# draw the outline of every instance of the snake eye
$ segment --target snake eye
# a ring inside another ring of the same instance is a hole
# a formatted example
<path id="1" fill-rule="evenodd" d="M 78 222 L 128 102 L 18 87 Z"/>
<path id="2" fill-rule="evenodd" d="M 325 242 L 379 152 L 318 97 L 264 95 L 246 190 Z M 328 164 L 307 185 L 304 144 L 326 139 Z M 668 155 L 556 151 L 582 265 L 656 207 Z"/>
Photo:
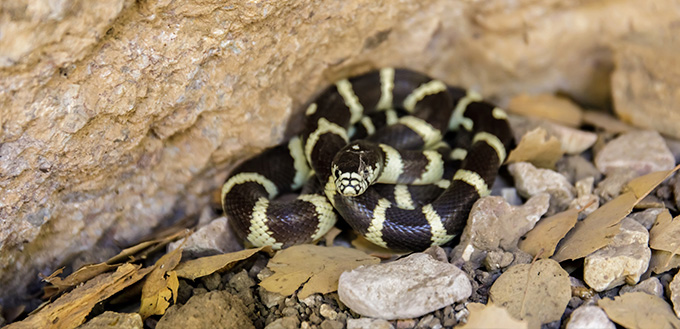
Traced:
<path id="1" fill-rule="evenodd" d="M 338 169 L 337 168 L 334 172 L 334 176 L 337 178 L 338 177 L 340 177 L 340 170 Z"/>

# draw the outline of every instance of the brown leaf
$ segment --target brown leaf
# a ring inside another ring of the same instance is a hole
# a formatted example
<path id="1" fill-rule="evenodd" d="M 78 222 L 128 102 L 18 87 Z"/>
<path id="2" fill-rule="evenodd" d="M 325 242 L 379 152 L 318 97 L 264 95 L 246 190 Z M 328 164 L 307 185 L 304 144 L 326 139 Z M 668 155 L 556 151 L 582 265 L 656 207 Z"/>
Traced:
<path id="1" fill-rule="evenodd" d="M 580 210 L 576 209 L 570 209 L 554 215 L 550 217 L 539 220 L 532 230 L 525 235 L 524 239 L 519 241 L 519 248 L 535 257 L 542 258 L 548 258 L 552 256 L 559 242 L 574 226 L 577 222 Z"/>
<path id="2" fill-rule="evenodd" d="M 470 312 L 466 324 L 455 328 L 466 329 L 528 329 L 528 321 L 514 319 L 505 308 L 497 306 L 491 302 L 486 305 L 479 303 L 471 303 L 466 306 Z"/>
<path id="3" fill-rule="evenodd" d="M 175 269 L 178 277 L 194 280 L 197 278 L 209 275 L 215 272 L 227 271 L 240 261 L 249 258 L 259 252 L 262 251 L 269 253 L 273 252 L 271 247 L 266 246 L 253 249 L 247 249 L 236 252 L 218 255 L 204 257 L 180 263 Z"/>
<path id="4" fill-rule="evenodd" d="M 86 317 L 95 305 L 140 280 L 155 267 L 151 267 L 140 269 L 140 265 L 122 264 L 115 272 L 102 274 L 70 291 L 44 307 L 39 311 L 31 315 L 22 321 L 13 323 L 4 328 L 10 329 L 27 328 L 51 328 L 55 329 L 68 328 L 75 328 L 84 322 Z"/>
<path id="5" fill-rule="evenodd" d="M 627 124 L 608 114 L 598 111 L 593 111 L 589 110 L 584 112 L 583 118 L 583 122 L 586 124 L 603 129 L 608 132 L 617 134 L 622 133 L 633 131 L 638 129 Z"/>
<path id="6" fill-rule="evenodd" d="M 649 269 L 655 273 L 662 273 L 672 269 L 680 267 L 680 255 L 666 251 L 660 250 L 652 250 L 652 255 L 650 260 Z"/>
<path id="7" fill-rule="evenodd" d="M 335 238 L 343 231 L 334 226 L 326 233 L 324 237 L 325 239 L 325 245 L 328 247 L 332 246 L 334 243 Z"/>
<path id="8" fill-rule="evenodd" d="M 48 298 L 64 291 L 83 282 L 85 282 L 93 278 L 102 273 L 108 272 L 118 267 L 120 265 L 111 265 L 103 263 L 94 264 L 86 265 L 69 275 L 63 279 L 55 275 L 61 274 L 62 268 L 43 280 L 53 285 L 45 287 L 45 293 L 44 298 Z"/>
<path id="9" fill-rule="evenodd" d="M 598 306 L 602 307 L 610 319 L 620 325 L 626 328 L 661 328 L 675 329 L 680 328 L 680 320 L 675 315 L 669 304 L 662 299 L 656 296 L 642 292 L 631 292 L 615 297 L 614 300 L 606 298 L 599 301 Z"/>
<path id="10" fill-rule="evenodd" d="M 153 315 L 162 315 L 170 305 L 170 299 L 175 303 L 177 298 L 177 290 L 179 286 L 177 275 L 173 270 L 180 262 L 183 248 L 177 248 L 172 251 L 164 255 L 156 262 L 154 270 L 150 273 L 143 285 L 142 292 L 141 303 L 139 312 L 143 319 Z"/>
<path id="11" fill-rule="evenodd" d="M 342 272 L 354 269 L 359 266 L 379 263 L 379 259 L 368 255 L 358 250 L 342 247 L 323 247 L 312 245 L 298 245 L 280 251 L 270 260 L 268 267 L 275 273 L 259 283 L 261 287 L 271 292 L 276 292 L 286 296 L 292 295 L 302 286 L 301 290 L 298 294 L 298 298 L 302 299 L 314 293 L 329 293 L 337 290 L 339 277 Z"/>
<path id="12" fill-rule="evenodd" d="M 649 244 L 652 249 L 663 250 L 677 255 L 680 250 L 680 216 L 672 218 L 669 211 L 667 209 L 658 215 L 654 224 L 650 230 L 650 237 Z"/>
<path id="13" fill-rule="evenodd" d="M 512 98 L 508 105 L 508 110 L 513 113 L 533 117 L 543 118 L 573 127 L 578 127 L 581 125 L 582 109 L 570 100 L 566 98 L 556 96 L 552 94 L 537 94 L 535 95 L 521 94 Z"/>
<path id="14" fill-rule="evenodd" d="M 541 324 L 547 323 L 560 319 L 571 297 L 571 287 L 568 273 L 562 269 L 558 263 L 549 259 L 541 259 L 532 264 L 522 264 L 512 266 L 496 280 L 490 290 L 490 298 L 495 304 L 506 308 L 514 318 L 528 321 L 530 328 L 539 328 Z"/>
<path id="15" fill-rule="evenodd" d="M 351 245 L 355 248 L 366 253 L 372 256 L 377 257 L 381 259 L 389 259 L 397 256 L 406 254 L 407 252 L 396 251 L 386 248 L 379 246 L 371 242 L 361 235 L 357 235 L 357 237 L 351 241 Z"/>
<path id="16" fill-rule="evenodd" d="M 192 231 L 184 229 L 169 236 L 157 239 L 142 242 L 134 246 L 124 249 L 117 255 L 111 258 L 104 263 L 109 264 L 113 264 L 136 259 L 143 259 L 150 253 L 155 251 L 173 241 L 184 237 L 190 234 Z M 141 253 L 142 255 L 136 255 Z"/>
<path id="17" fill-rule="evenodd" d="M 523 136 L 516 148 L 512 150 L 507 158 L 506 163 L 525 162 L 531 162 L 535 167 L 543 168 L 554 169 L 557 161 L 561 158 L 564 153 L 561 147 L 561 143 L 556 137 L 552 136 L 547 137 L 547 133 L 544 129 L 539 127 L 528 132 Z"/>
<path id="18" fill-rule="evenodd" d="M 552 258 L 559 262 L 569 259 L 576 259 L 584 257 L 605 246 L 619 232 L 620 221 L 630 213 L 636 204 L 664 180 L 680 167 L 676 167 L 672 170 L 655 172 L 633 179 L 627 185 L 627 191 L 598 208 L 582 221 L 578 222 L 575 226 L 559 244 L 555 253 Z"/>

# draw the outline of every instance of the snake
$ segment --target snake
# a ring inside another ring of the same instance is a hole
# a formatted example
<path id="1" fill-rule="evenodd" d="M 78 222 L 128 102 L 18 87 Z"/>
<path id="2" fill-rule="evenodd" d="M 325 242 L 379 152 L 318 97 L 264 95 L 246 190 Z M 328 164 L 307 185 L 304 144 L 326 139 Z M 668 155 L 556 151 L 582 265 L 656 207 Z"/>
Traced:
<path id="1" fill-rule="evenodd" d="M 478 199 L 489 194 L 513 140 L 505 111 L 483 99 L 479 93 L 450 85 L 413 70 L 388 67 L 339 80 L 329 86 L 304 107 L 304 122 L 299 134 L 244 161 L 234 168 L 222 186 L 221 197 L 224 212 L 238 237 L 251 246 L 270 246 L 277 249 L 320 240 L 341 218 L 355 231 L 374 244 L 395 250 L 416 251 L 448 243 L 464 229 L 471 208 Z"/>

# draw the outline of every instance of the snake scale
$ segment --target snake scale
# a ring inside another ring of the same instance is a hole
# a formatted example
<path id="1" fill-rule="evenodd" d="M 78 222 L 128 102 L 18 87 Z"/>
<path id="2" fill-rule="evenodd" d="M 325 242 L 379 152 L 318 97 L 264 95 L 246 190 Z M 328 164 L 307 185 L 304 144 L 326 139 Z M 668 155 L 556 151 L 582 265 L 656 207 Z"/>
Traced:
<path id="1" fill-rule="evenodd" d="M 334 225 L 339 215 L 355 230 L 374 244 L 398 250 L 419 250 L 446 243 L 462 231 L 473 203 L 479 198 L 488 194 L 512 140 L 510 128 L 504 111 L 482 100 L 479 94 L 451 86 L 420 73 L 405 69 L 386 68 L 340 81 L 330 86 L 307 106 L 303 132 L 285 143 L 269 149 L 242 163 L 233 170 L 223 186 L 221 196 L 224 211 L 238 236 L 255 246 L 269 245 L 278 248 L 319 240 Z"/>

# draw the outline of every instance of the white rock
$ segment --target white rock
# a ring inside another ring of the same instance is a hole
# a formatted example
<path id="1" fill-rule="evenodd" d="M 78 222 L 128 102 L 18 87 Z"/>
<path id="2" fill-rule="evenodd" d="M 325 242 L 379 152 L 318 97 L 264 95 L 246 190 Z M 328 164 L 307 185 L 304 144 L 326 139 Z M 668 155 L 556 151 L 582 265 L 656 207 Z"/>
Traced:
<path id="1" fill-rule="evenodd" d="M 395 327 L 391 323 L 383 319 L 365 318 L 354 319 L 350 318 L 351 319 L 347 319 L 346 326 L 347 324 L 347 329 L 392 329 Z"/>
<path id="2" fill-rule="evenodd" d="M 674 313 L 675 311 L 676 316 L 680 317 L 680 272 L 678 272 L 670 283 L 669 288 L 670 299 L 673 305 Z"/>
<path id="3" fill-rule="evenodd" d="M 550 209 L 549 213 L 553 213 L 561 211 L 567 208 L 572 200 L 575 198 L 575 189 L 563 175 L 554 171 L 547 169 L 540 169 L 533 166 L 532 164 L 524 162 L 509 164 L 508 169 L 513 178 L 519 194 L 528 198 L 541 193 L 546 193 L 550 194 Z"/>
<path id="4" fill-rule="evenodd" d="M 581 306 L 571 313 L 569 321 L 566 326 L 566 329 L 615 329 L 616 327 L 614 323 L 610 321 L 605 312 L 600 307 L 594 306 Z"/>
<path id="5" fill-rule="evenodd" d="M 429 254 L 416 253 L 404 258 L 390 263 L 365 266 L 344 273 L 339 277 L 338 292 L 341 301 L 355 312 L 365 316 L 386 319 L 412 318 L 418 317 L 469 297 L 472 291 L 470 281 L 464 272 L 452 264 L 434 260 Z"/>
<path id="6" fill-rule="evenodd" d="M 226 217 L 221 217 L 214 220 L 208 224 L 200 228 L 189 237 L 184 245 L 183 253 L 188 257 L 193 258 L 230 252 L 237 251 L 243 249 L 238 243 L 239 239 L 235 235 L 229 226 L 228 221 Z M 168 252 L 173 250 L 181 245 L 184 241 L 176 241 L 168 245 Z"/>
<path id="7" fill-rule="evenodd" d="M 647 269 L 651 255 L 651 251 L 648 245 L 649 233 L 643 226 L 633 219 L 628 218 L 624 218 L 619 233 L 610 241 L 608 245 L 596 251 L 585 258 L 584 265 L 584 280 L 590 287 L 599 292 L 621 285 L 625 283 L 634 284 L 638 282 L 641 276 Z"/>
<path id="8" fill-rule="evenodd" d="M 530 198 L 523 206 L 510 206 L 503 198 L 496 196 L 483 197 L 474 204 L 469 215 L 467 224 L 461 236 L 460 244 L 453 250 L 453 258 L 469 261 L 478 253 L 498 250 L 511 252 L 517 249 L 518 240 L 525 234 L 534 227 L 536 223 L 548 209 L 550 197 L 546 192 Z"/>
<path id="9" fill-rule="evenodd" d="M 620 291 L 618 295 L 623 295 L 624 293 L 633 292 L 644 292 L 659 297 L 663 297 L 663 286 L 658 278 L 654 277 L 651 277 L 633 286 L 627 285 L 623 286 Z"/>
<path id="10" fill-rule="evenodd" d="M 639 176 L 656 171 L 672 169 L 675 165 L 675 159 L 662 136 L 657 131 L 633 131 L 622 135 L 607 143 L 597 154 L 594 161 L 598 169 L 607 175 L 611 170 L 619 168 L 630 168 L 635 170 Z"/>
<path id="11" fill-rule="evenodd" d="M 591 176 L 580 180 L 576 182 L 575 186 L 577 194 L 576 199 L 572 200 L 569 206 L 570 209 L 576 208 L 577 209 L 582 209 L 582 215 L 586 216 L 593 212 L 599 208 L 599 197 L 593 193 L 593 189 L 594 177 Z"/>

